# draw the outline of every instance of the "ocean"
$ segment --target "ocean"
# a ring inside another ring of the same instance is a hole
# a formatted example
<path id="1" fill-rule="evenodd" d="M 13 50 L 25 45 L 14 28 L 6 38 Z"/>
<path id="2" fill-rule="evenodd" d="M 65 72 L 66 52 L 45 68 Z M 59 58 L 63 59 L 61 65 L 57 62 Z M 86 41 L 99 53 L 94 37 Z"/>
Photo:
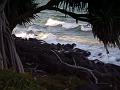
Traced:
<path id="1" fill-rule="evenodd" d="M 39 16 L 36 19 L 31 21 L 31 23 L 24 25 L 26 26 L 21 25 L 17 25 L 14 29 L 13 34 L 14 34 L 18 37 L 27 38 L 27 39 L 31 38 L 35 38 L 39 40 L 43 40 L 47 42 L 48 43 L 52 43 L 56 44 L 58 43 L 65 44 L 69 43 L 70 44 L 74 43 L 76 44 L 76 48 L 79 48 L 91 52 L 91 54 L 88 58 L 91 60 L 93 60 L 97 59 L 105 63 L 109 63 L 113 64 L 118 65 L 120 66 L 120 50 L 117 48 L 108 47 L 108 48 L 110 52 L 111 53 L 107 54 L 105 49 L 102 43 L 101 43 L 96 39 L 93 36 L 92 31 L 91 24 L 90 24 L 86 22 L 78 21 L 80 22 L 76 23 L 76 20 L 68 16 L 65 17 L 65 15 L 61 13 L 54 11 L 47 11 L 45 10 L 40 13 L 36 14 Z M 44 4 L 48 1 L 37 0 Z"/>

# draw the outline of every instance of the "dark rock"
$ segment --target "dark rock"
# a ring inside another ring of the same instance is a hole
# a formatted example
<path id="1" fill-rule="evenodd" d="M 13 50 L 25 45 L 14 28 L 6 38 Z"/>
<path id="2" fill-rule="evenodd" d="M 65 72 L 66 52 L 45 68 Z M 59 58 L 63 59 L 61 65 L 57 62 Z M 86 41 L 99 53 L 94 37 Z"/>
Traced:
<path id="1" fill-rule="evenodd" d="M 76 52 L 80 53 L 86 57 L 90 56 L 92 54 L 90 52 L 82 50 L 77 48 L 76 48 L 75 47 L 74 52 L 78 53 Z"/>
<path id="2" fill-rule="evenodd" d="M 28 70 L 29 68 L 33 68 L 38 67 L 34 70 L 42 71 L 41 70 L 47 73 L 58 73 L 72 75 L 76 75 L 83 79 L 84 79 L 89 82 L 93 81 L 93 80 L 89 75 L 88 77 L 88 72 L 82 71 L 80 69 L 69 67 L 62 63 L 60 61 L 58 57 L 59 56 L 63 62 L 68 63 L 68 64 L 81 66 L 85 68 L 91 69 L 95 75 L 98 79 L 99 83 L 106 83 L 113 86 L 111 87 L 117 89 L 108 89 L 110 87 L 103 85 L 90 85 L 92 84 L 85 86 L 80 86 L 77 90 L 98 90 L 119 90 L 120 86 L 120 67 L 112 64 L 106 64 L 98 60 L 90 60 L 87 58 L 90 54 L 91 53 L 77 48 L 74 48 L 73 45 L 67 44 L 68 45 L 63 45 L 59 44 L 55 45 L 56 44 L 41 43 L 41 41 L 34 39 L 28 39 L 30 40 L 18 38 L 14 37 L 15 41 L 16 48 L 19 55 L 25 68 Z M 58 56 L 55 55 L 51 50 L 55 51 L 58 55 Z M 103 87 L 108 88 L 106 89 L 101 89 L 101 87 Z M 42 72 L 38 72 L 36 73 L 40 73 Z"/>
<path id="3" fill-rule="evenodd" d="M 82 85 L 76 88 L 78 89 L 75 90 L 101 90 L 97 85 L 93 84 L 89 84 L 85 85 Z"/>
<path id="4" fill-rule="evenodd" d="M 120 58 L 115 60 L 118 62 L 120 62 Z"/>
<path id="5" fill-rule="evenodd" d="M 102 54 L 103 53 L 99 53 L 98 56 L 101 56 Z"/>

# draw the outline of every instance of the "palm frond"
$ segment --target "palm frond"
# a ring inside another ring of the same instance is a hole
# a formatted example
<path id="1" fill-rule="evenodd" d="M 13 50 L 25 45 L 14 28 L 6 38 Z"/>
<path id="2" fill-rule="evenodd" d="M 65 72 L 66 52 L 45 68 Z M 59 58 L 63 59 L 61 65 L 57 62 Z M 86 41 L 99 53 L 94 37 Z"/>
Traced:
<path id="1" fill-rule="evenodd" d="M 119 20 L 120 16 L 120 7 L 118 3 L 119 3 L 119 1 L 115 1 L 111 0 L 113 1 L 106 0 L 96 1 L 92 0 L 95 2 L 89 2 L 89 8 L 88 6 L 89 16 L 90 22 L 92 25 L 93 26 L 92 29 L 94 36 L 98 38 L 98 39 L 104 43 L 105 47 L 108 45 L 111 46 L 118 46 L 120 49 L 120 18 Z"/>
<path id="2" fill-rule="evenodd" d="M 112 1 L 108 0 L 50 0 L 58 3 L 53 5 L 57 7 L 62 6 L 63 6 L 63 9 L 68 10 L 69 7 L 70 9 L 69 8 L 70 13 L 72 11 L 79 10 L 79 12 L 82 12 L 83 8 L 84 9 L 87 11 L 88 17 L 85 18 L 88 18 L 89 23 L 93 24 L 92 25 L 92 29 L 94 36 L 98 38 L 98 39 L 104 43 L 105 47 L 108 45 L 113 46 L 118 46 L 120 49 L 120 4 L 119 6 L 120 2 L 119 0 L 110 0 Z"/>
<path id="3" fill-rule="evenodd" d="M 5 10 L 5 12 L 8 18 L 8 20 L 10 23 L 12 27 L 12 24 L 17 24 L 15 23 L 20 24 L 22 24 L 26 22 L 28 22 L 33 18 L 35 17 L 33 13 L 32 14 L 33 10 L 35 10 L 37 6 L 37 3 L 36 5 L 35 0 L 8 0 Z"/>
<path id="4" fill-rule="evenodd" d="M 79 11 L 83 10 L 83 9 L 87 11 L 87 4 L 86 0 L 52 0 L 50 1 L 54 2 L 54 6 L 59 7 L 63 6 L 61 7 L 66 10 L 69 9 L 69 11 L 70 11 L 74 12 L 75 10 Z"/>
<path id="5" fill-rule="evenodd" d="M 62 9 L 70 12 L 66 14 L 71 14 L 71 12 L 72 12 L 77 13 L 73 11 L 77 11 L 76 10 L 80 13 L 82 13 L 84 11 L 86 11 L 87 12 L 85 16 L 82 15 L 78 17 L 73 17 L 77 19 L 82 18 L 84 17 L 86 21 L 92 24 L 92 29 L 94 36 L 98 38 L 99 40 L 103 42 L 106 47 L 107 45 L 114 46 L 118 46 L 120 49 L 120 4 L 120 0 L 50 0 L 47 4 L 48 9 L 49 7 L 59 8 L 55 10 L 59 10 Z M 8 2 L 6 8 L 6 14 L 8 18 L 8 21 L 12 24 L 16 23 L 21 24 L 25 22 L 29 22 L 31 18 L 33 18 L 35 17 L 33 13 L 34 10 L 36 10 L 37 4 L 33 1 L 35 0 L 8 0 Z M 13 20 L 10 19 L 12 18 Z M 63 13 L 65 13 L 64 11 Z M 74 15 L 73 13 L 72 15 Z"/>

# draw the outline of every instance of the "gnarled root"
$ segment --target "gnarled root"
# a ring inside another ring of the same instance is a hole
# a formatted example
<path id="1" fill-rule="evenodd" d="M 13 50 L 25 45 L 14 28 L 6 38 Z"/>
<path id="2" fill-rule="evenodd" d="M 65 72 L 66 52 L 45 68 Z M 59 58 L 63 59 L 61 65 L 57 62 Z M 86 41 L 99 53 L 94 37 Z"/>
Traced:
<path id="1" fill-rule="evenodd" d="M 86 74 L 93 77 L 92 78 L 94 79 L 95 84 L 99 83 L 98 82 L 98 79 L 97 78 L 94 74 L 93 71 L 87 68 L 80 66 L 75 65 L 77 64 L 73 65 L 69 64 L 63 61 L 57 53 L 53 50 L 51 50 L 57 57 L 61 63 L 67 66 L 68 67 L 80 70 L 80 71 L 88 73 Z"/>

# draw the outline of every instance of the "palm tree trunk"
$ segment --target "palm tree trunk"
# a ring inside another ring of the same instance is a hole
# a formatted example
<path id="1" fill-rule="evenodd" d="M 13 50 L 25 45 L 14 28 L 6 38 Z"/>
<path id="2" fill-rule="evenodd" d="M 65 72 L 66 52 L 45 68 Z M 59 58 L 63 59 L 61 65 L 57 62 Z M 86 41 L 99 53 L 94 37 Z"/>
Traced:
<path id="1" fill-rule="evenodd" d="M 0 5 L 0 69 L 9 69 L 7 68 L 12 69 L 15 71 L 17 71 L 23 73 L 24 71 L 21 61 L 16 51 L 15 46 L 13 42 L 14 41 L 12 37 L 12 35 L 10 31 L 8 22 L 6 16 L 4 12 L 4 7 L 5 3 L 1 4 Z M 8 0 L 5 0 L 2 2 L 6 1 Z"/>

